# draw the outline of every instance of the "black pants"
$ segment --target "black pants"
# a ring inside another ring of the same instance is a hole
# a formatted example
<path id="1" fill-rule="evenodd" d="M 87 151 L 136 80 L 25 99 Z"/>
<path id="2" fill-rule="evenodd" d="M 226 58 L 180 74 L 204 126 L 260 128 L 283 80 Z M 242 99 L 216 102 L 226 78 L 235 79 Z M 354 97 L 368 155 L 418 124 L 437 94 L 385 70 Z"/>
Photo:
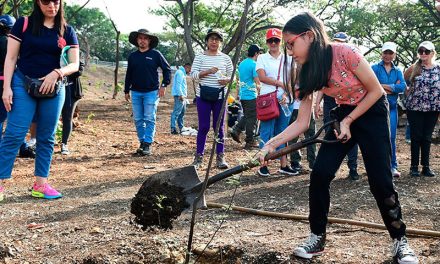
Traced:
<path id="1" fill-rule="evenodd" d="M 313 168 L 316 156 L 316 144 L 312 144 L 307 146 L 307 160 L 309 164 L 309 168 Z M 310 122 L 309 127 L 305 133 L 304 134 L 305 138 L 312 137 L 315 133 L 316 128 L 314 115 L 312 114 Z M 290 155 L 291 160 L 291 164 L 292 166 L 296 166 L 300 165 L 301 157 L 301 152 L 299 150 L 292 152 Z M 297 119 L 298 113 L 298 109 L 293 109 L 289 124 L 293 123 Z M 298 141 L 299 137 L 297 137 L 290 141 L 289 140 L 289 145 L 292 144 L 296 143 Z"/>
<path id="2" fill-rule="evenodd" d="M 331 96 L 324 95 L 323 114 L 323 122 L 326 123 L 330 121 L 331 121 L 330 113 L 331 109 L 335 108 L 337 105 L 334 98 L 330 97 Z M 347 165 L 350 170 L 357 170 L 358 147 L 356 143 L 349 151 L 347 154 Z M 328 126 L 325 130 L 326 134 L 329 130 L 332 130 Z"/>
<path id="3" fill-rule="evenodd" d="M 322 144 L 319 150 L 311 176 L 309 191 L 310 207 L 309 219 L 312 233 L 319 234 L 325 233 L 330 202 L 330 184 L 334 177 L 348 151 L 357 143 L 361 150 L 367 172 L 370 189 L 375 199 L 386 227 L 392 238 L 399 238 L 405 234 L 406 227 L 402 220 L 401 209 L 398 199 L 398 195 L 394 188 L 390 165 L 391 155 L 391 147 L 389 123 L 389 116 L 388 103 L 384 95 L 365 113 L 351 124 L 351 133 L 352 137 L 347 143 Z M 340 106 L 337 110 L 339 120 L 341 120 L 353 110 L 354 106 Z M 325 137 L 327 139 L 335 139 L 334 131 L 328 131 Z"/>
<path id="4" fill-rule="evenodd" d="M 67 144 L 69 138 L 72 131 L 73 123 L 72 121 L 74 112 L 75 109 L 79 100 L 80 99 L 76 99 L 72 90 L 72 85 L 66 85 L 66 95 L 64 104 L 62 110 L 62 125 L 63 123 L 62 132 L 62 142 L 63 144 Z"/>
<path id="5" fill-rule="evenodd" d="M 256 99 L 252 99 L 254 100 L 240 100 L 243 109 L 244 115 L 233 128 L 235 132 L 241 133 L 241 131 L 245 130 L 246 135 L 245 142 L 251 143 L 254 139 L 254 132 L 256 128 L 257 121 L 256 108 Z"/>
<path id="6" fill-rule="evenodd" d="M 429 161 L 430 149 L 432 138 L 432 134 L 434 130 L 439 114 L 439 112 L 433 112 L 435 111 L 427 112 L 415 111 L 407 110 L 407 115 L 410 127 L 411 147 L 411 166 L 419 166 L 419 154 L 421 151 L 421 165 L 424 166 L 429 167 Z"/>

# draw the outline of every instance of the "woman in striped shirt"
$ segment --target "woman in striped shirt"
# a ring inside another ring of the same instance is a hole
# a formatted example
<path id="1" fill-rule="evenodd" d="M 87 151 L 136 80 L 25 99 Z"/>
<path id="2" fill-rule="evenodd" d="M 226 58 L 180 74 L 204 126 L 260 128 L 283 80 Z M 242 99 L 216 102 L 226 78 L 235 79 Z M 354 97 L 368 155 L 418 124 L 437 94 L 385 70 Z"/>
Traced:
<path id="1" fill-rule="evenodd" d="M 193 62 L 191 75 L 199 84 L 196 89 L 196 99 L 198 114 L 198 123 L 197 148 L 193 165 L 198 167 L 202 164 L 207 134 L 210 126 L 211 112 L 213 116 L 213 125 L 214 131 L 218 118 L 221 117 L 220 127 L 218 135 L 216 151 L 217 155 L 217 167 L 220 169 L 225 169 L 229 167 L 224 158 L 224 122 L 225 112 L 220 113 L 224 100 L 224 96 L 226 93 L 226 87 L 233 70 L 232 62 L 229 56 L 220 51 L 220 47 L 223 40 L 222 34 L 218 31 L 210 29 L 205 38 L 207 45 L 207 50 L 202 54 L 196 56 Z"/>

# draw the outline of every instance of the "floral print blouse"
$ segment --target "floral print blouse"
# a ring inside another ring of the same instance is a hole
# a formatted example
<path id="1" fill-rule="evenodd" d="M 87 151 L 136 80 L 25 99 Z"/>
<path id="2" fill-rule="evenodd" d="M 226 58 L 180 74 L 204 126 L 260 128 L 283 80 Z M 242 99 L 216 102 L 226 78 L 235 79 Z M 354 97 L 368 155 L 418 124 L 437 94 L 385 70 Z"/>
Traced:
<path id="1" fill-rule="evenodd" d="M 332 66 L 328 87 L 324 87 L 321 91 L 325 94 L 334 98 L 337 104 L 356 105 L 364 98 L 367 93 L 361 82 L 356 75 L 356 71 L 363 57 L 363 56 L 356 47 L 348 44 L 338 44 L 332 43 L 332 49 L 333 53 Z"/>
<path id="2" fill-rule="evenodd" d="M 434 65 L 432 68 L 428 69 L 422 66 L 422 70 L 419 76 L 415 77 L 414 81 L 409 89 L 410 89 L 406 102 L 406 108 L 409 110 L 426 112 L 433 111 L 440 112 L 440 65 Z"/>

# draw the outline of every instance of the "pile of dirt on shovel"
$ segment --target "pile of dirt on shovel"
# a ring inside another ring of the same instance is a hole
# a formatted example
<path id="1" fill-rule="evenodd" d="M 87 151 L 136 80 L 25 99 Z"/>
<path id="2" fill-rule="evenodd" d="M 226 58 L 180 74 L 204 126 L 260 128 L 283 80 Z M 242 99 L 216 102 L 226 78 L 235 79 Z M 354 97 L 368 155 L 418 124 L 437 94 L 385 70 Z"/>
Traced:
<path id="1" fill-rule="evenodd" d="M 166 183 L 160 183 L 158 180 L 153 182 L 144 182 L 140 189 L 133 199 L 131 205 L 131 211 L 135 216 L 135 222 L 141 225 L 144 230 L 155 225 L 163 229 L 172 229 L 172 222 L 190 205 L 185 201 L 185 197 L 183 194 L 183 188 L 170 185 Z"/>

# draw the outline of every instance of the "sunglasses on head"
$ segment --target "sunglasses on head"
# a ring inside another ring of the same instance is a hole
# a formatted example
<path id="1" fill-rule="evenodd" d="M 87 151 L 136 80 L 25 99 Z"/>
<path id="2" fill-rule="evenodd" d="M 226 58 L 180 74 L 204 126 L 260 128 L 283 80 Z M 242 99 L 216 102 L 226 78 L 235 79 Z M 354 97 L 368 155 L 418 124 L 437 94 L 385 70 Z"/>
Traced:
<path id="1" fill-rule="evenodd" d="M 49 5 L 51 1 L 54 5 L 58 5 L 60 4 L 60 0 L 40 0 L 41 4 L 45 5 Z"/>
<path id="2" fill-rule="evenodd" d="M 419 55 L 424 55 L 422 54 L 429 55 L 431 52 L 431 50 L 423 49 L 419 49 L 418 52 Z"/>
<path id="3" fill-rule="evenodd" d="M 277 38 L 271 38 L 267 40 L 266 39 L 266 43 L 271 44 L 273 43 L 278 44 L 282 41 L 281 40 Z"/>

